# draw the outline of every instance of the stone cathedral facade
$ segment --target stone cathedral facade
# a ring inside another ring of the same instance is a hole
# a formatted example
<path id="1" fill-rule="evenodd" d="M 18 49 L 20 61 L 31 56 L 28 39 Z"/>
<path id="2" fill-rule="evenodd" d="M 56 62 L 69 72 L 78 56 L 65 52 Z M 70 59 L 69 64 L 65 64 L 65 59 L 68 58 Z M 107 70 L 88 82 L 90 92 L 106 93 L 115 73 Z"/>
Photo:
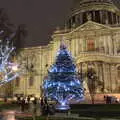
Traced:
<path id="1" fill-rule="evenodd" d="M 52 36 L 52 41 L 48 45 L 21 49 L 16 61 L 20 62 L 24 70 L 24 74 L 18 78 L 13 82 L 13 94 L 33 95 L 40 96 L 42 92 L 42 83 L 47 74 L 47 70 L 54 61 L 62 39 L 65 43 L 75 60 L 79 73 L 81 73 L 81 79 L 83 79 L 84 86 L 87 93 L 87 84 L 88 78 L 83 74 L 90 69 L 94 70 L 98 79 L 102 84 L 96 88 L 96 93 L 120 93 L 120 8 L 116 4 L 114 0 L 74 0 L 73 7 L 70 14 L 69 14 L 65 24 L 64 28 L 57 28 L 54 32 Z"/>

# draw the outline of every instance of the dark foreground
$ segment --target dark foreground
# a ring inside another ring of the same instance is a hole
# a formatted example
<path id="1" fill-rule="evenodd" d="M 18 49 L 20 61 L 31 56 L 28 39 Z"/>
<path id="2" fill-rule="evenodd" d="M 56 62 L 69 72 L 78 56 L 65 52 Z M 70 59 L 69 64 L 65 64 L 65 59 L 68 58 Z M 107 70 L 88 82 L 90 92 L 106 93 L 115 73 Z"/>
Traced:
<path id="1" fill-rule="evenodd" d="M 71 110 L 62 112 L 58 111 L 54 114 L 56 115 L 40 116 L 36 116 L 36 115 L 32 113 L 21 113 L 24 114 L 23 116 L 19 114 L 19 115 L 15 113 L 14 115 L 15 115 L 16 120 L 120 120 L 120 104 L 93 104 L 95 105 L 89 104 L 79 104 L 75 105 L 71 105 Z M 19 107 L 17 105 L 13 104 L 6 104 L 2 103 L 4 104 L 0 104 L 0 111 L 2 112 L 3 108 L 5 110 L 17 110 Z M 31 114 L 31 117 L 30 115 Z"/>

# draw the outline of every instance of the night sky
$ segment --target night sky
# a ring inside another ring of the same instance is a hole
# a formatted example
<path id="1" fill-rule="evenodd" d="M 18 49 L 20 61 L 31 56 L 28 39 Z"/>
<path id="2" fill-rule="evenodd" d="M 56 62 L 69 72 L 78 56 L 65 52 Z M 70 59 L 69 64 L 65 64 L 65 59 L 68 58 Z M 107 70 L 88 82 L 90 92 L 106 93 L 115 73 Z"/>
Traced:
<path id="1" fill-rule="evenodd" d="M 64 24 L 65 19 L 69 12 L 72 5 L 72 0 L 0 0 L 0 8 L 5 8 L 5 10 L 7 13 L 11 22 L 12 23 L 16 25 L 16 26 L 20 24 L 24 24 L 27 26 L 28 34 L 24 42 L 23 47 L 33 46 L 44 45 L 48 43 L 49 40 L 50 42 L 50 37 L 57 26 L 60 26 Z"/>

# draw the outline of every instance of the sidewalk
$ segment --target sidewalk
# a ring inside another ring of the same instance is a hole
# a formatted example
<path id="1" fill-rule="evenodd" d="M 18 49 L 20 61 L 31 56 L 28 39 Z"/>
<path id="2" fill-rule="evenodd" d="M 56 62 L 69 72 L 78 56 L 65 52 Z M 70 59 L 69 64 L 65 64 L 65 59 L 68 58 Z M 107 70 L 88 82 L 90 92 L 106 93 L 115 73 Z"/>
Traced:
<path id="1" fill-rule="evenodd" d="M 0 119 L 1 120 L 17 120 L 14 118 L 19 117 L 23 118 L 26 117 L 34 117 L 32 113 L 26 113 L 28 112 L 25 113 L 17 111 L 7 110 L 9 111 L 5 111 L 1 113 L 1 115 L 5 116 L 1 118 L 3 119 Z M 77 114 L 73 114 L 61 113 L 57 113 L 54 115 L 49 115 L 49 118 L 68 118 L 72 119 L 72 118 L 76 120 L 97 120 L 99 119 L 95 119 L 97 118 L 87 117 L 81 117 Z M 120 119 L 110 118 L 100 118 L 99 120 L 119 120 Z"/>

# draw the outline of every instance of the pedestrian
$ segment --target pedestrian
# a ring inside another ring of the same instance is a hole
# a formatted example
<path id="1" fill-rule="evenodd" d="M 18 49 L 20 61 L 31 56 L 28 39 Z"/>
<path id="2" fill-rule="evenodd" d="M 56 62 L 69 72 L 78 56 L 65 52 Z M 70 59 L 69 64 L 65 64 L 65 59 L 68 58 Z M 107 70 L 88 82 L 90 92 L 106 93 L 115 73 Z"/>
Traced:
<path id="1" fill-rule="evenodd" d="M 7 97 L 5 95 L 4 100 L 5 104 L 7 101 Z"/>
<path id="2" fill-rule="evenodd" d="M 45 97 L 44 100 L 44 104 L 48 104 L 47 99 L 47 97 Z"/>
<path id="3" fill-rule="evenodd" d="M 44 101 L 42 97 L 40 103 L 41 107 L 42 109 L 44 105 Z"/>
<path id="4" fill-rule="evenodd" d="M 30 96 L 28 96 L 27 99 L 28 111 L 30 108 Z"/>
<path id="5" fill-rule="evenodd" d="M 21 111 L 24 112 L 25 108 L 25 101 L 24 97 L 21 101 Z"/>
<path id="6" fill-rule="evenodd" d="M 50 115 L 54 115 L 55 113 L 55 108 L 53 104 L 50 104 L 48 110 L 48 111 Z"/>
<path id="7" fill-rule="evenodd" d="M 20 101 L 20 96 L 17 96 L 17 102 L 19 105 Z"/>
<path id="8" fill-rule="evenodd" d="M 35 115 L 36 114 L 37 104 L 37 98 L 35 96 L 33 101 L 34 109 L 33 111 Z"/>
<path id="9" fill-rule="evenodd" d="M 43 108 L 42 109 L 42 115 L 46 115 L 45 116 L 49 114 L 49 105 L 48 104 L 44 104 Z"/>
<path id="10" fill-rule="evenodd" d="M 27 98 L 28 104 L 30 101 L 30 96 L 28 96 Z"/>
<path id="11" fill-rule="evenodd" d="M 106 99 L 106 104 L 109 104 L 109 96 L 107 94 Z"/>
<path id="12" fill-rule="evenodd" d="M 104 95 L 104 101 L 106 104 L 106 97 L 108 96 Z"/>

